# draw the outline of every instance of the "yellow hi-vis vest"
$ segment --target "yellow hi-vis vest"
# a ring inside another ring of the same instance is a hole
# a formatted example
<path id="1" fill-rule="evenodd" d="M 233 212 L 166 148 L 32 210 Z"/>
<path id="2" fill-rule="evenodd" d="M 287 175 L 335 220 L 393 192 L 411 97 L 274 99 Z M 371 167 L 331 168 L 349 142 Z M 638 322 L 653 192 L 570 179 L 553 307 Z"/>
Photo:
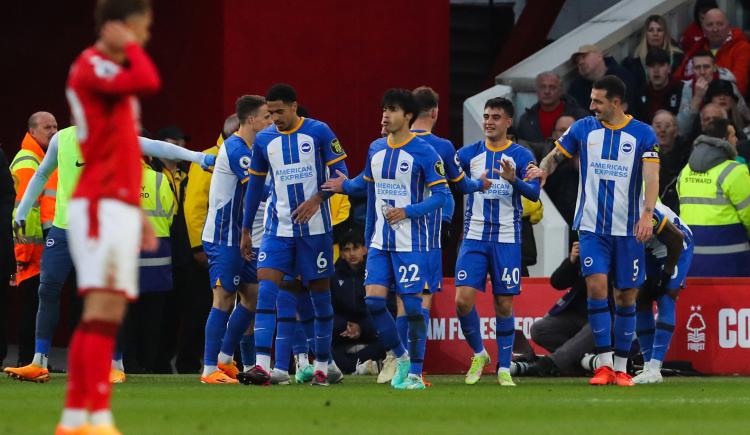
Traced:
<path id="1" fill-rule="evenodd" d="M 170 228 L 175 209 L 174 197 L 168 183 L 164 178 L 163 173 L 154 171 L 144 166 L 142 183 L 140 196 L 141 200 L 141 206 L 153 227 L 157 237 L 161 238 L 170 236 Z"/>
<path id="2" fill-rule="evenodd" d="M 680 204 L 680 218 L 689 226 L 723 226 L 737 224 L 742 224 L 750 235 L 750 174 L 747 166 L 731 160 L 727 160 L 702 173 L 693 171 L 688 165 L 681 171 L 677 186 Z"/>

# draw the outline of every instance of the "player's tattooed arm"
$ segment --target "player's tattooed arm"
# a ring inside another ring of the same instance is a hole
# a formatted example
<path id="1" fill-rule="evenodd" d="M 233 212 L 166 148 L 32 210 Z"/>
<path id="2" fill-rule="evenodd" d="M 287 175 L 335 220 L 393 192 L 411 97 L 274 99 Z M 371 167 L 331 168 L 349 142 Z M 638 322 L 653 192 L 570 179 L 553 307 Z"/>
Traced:
<path id="1" fill-rule="evenodd" d="M 558 148 L 554 148 L 543 159 L 538 167 L 535 166 L 527 168 L 526 176 L 529 181 L 539 177 L 541 186 L 544 186 L 546 179 L 566 157 Z"/>

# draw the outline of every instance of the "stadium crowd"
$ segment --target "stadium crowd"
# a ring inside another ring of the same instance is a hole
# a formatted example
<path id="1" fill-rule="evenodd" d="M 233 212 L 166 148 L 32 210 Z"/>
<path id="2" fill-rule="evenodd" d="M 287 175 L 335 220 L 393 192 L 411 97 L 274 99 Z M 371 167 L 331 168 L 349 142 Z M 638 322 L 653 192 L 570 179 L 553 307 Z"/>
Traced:
<path id="1" fill-rule="evenodd" d="M 538 102 L 520 114 L 507 134 L 532 152 L 537 163 L 543 160 L 575 121 L 588 116 L 593 84 L 611 74 L 620 78 L 626 86 L 624 109 L 635 118 L 652 125 L 659 147 L 659 198 L 692 229 L 695 247 L 690 276 L 750 276 L 750 174 L 750 110 L 746 102 L 750 94 L 750 43 L 742 30 L 733 27 L 714 1 L 697 1 L 694 19 L 679 42 L 672 42 L 665 18 L 656 15 L 646 18 L 640 42 L 632 56 L 619 63 L 595 45 L 585 45 L 570 56 L 579 73 L 565 91 L 561 78 L 551 71 L 538 74 L 536 84 Z M 238 98 L 237 112 L 226 119 L 215 145 L 198 154 L 184 149 L 191 139 L 179 126 L 164 126 L 154 135 L 142 130 L 141 146 L 144 153 L 141 202 L 161 242 L 158 250 L 140 257 L 140 297 L 131 306 L 119 334 L 111 381 L 124 382 L 125 373 L 198 373 L 201 369 L 210 316 L 221 310 L 232 328 L 229 312 L 235 305 L 234 292 L 228 308 L 222 311 L 222 299 L 212 290 L 205 234 L 214 175 L 210 168 L 227 140 L 247 134 L 252 139 L 271 122 L 257 117 L 257 108 L 264 103 L 245 96 Z M 66 205 L 59 200 L 65 191 L 69 197 L 79 161 L 61 158 L 76 156 L 74 126 L 59 130 L 54 114 L 39 112 L 31 114 L 19 153 L 12 160 L 0 152 L 0 220 L 2 224 L 0 278 L 0 361 L 6 358 L 7 338 L 5 319 L 16 318 L 18 367 L 34 364 L 48 368 L 46 358 L 57 328 L 60 306 L 72 312 L 63 317 L 73 319 L 80 310 L 75 298 L 60 304 L 62 286 L 76 287 L 70 258 L 53 254 L 65 249 Z M 379 374 L 383 383 L 392 378 L 394 355 L 387 354 L 365 300 L 365 264 L 369 249 L 364 236 L 366 201 L 353 195 L 334 194 L 329 200 L 335 246 L 335 273 L 331 281 L 333 335 L 329 373 Z M 550 351 L 551 356 L 514 366 L 511 373 L 547 375 L 578 372 L 585 354 L 594 353 L 595 343 L 587 320 L 586 285 L 580 271 L 577 234 L 571 230 L 571 252 L 551 278 L 553 288 L 570 291 L 531 332 L 533 340 Z M 294 345 L 291 350 L 299 376 L 311 376 L 307 353 L 313 348 L 314 297 L 305 288 L 295 294 L 297 311 L 292 313 Z M 575 219 L 580 163 L 576 158 L 562 161 L 543 188 L 571 228 Z M 543 203 L 523 198 L 522 226 L 522 276 L 528 276 L 527 267 L 537 262 L 532 226 L 543 218 Z M 429 132 L 437 120 L 438 95 L 428 87 L 413 90 L 420 112 L 413 130 Z M 252 330 L 227 349 L 223 343 L 215 367 L 227 366 L 221 355 L 242 354 L 245 372 L 256 365 Z M 397 324 L 408 322 L 404 307 L 391 296 L 387 305 Z M 454 205 L 443 208 L 442 224 L 446 238 L 453 214 Z M 235 310 L 262 306 L 256 299 L 237 299 Z M 23 230 L 13 234 L 12 222 L 21 209 Z M 273 382 L 289 383 L 289 377 L 272 372 Z M 278 311 L 279 334 L 285 319 Z M 300 105 L 296 115 L 310 117 Z"/>

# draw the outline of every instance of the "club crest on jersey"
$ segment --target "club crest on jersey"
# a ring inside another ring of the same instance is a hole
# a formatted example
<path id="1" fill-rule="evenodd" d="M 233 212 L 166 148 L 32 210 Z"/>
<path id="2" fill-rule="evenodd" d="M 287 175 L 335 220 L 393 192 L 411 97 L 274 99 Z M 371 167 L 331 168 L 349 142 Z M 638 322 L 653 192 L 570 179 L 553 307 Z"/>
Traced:
<path id="1" fill-rule="evenodd" d="M 621 145 L 621 149 L 624 154 L 629 154 L 633 151 L 634 147 L 634 145 L 633 144 L 629 142 L 626 142 Z"/>
<path id="2" fill-rule="evenodd" d="M 330 145 L 332 152 L 338 155 L 340 155 L 344 154 L 344 150 L 339 141 L 337 138 L 336 138 L 331 141 Z"/>
<path id="3" fill-rule="evenodd" d="M 435 164 L 434 168 L 436 173 L 441 176 L 445 176 L 445 170 L 444 163 L 440 160 L 438 160 Z"/>
<path id="4" fill-rule="evenodd" d="M 402 161 L 399 165 L 398 167 L 400 172 L 405 174 L 406 173 L 410 170 L 410 164 L 406 161 Z"/>
<path id="5" fill-rule="evenodd" d="M 300 151 L 305 154 L 307 154 L 311 152 L 312 150 L 312 146 L 311 144 L 307 142 L 302 142 L 304 143 L 300 144 Z"/>
<path id="6" fill-rule="evenodd" d="M 248 169 L 250 166 L 251 159 L 247 156 L 242 156 L 239 160 L 240 167 L 241 167 L 244 169 Z"/>

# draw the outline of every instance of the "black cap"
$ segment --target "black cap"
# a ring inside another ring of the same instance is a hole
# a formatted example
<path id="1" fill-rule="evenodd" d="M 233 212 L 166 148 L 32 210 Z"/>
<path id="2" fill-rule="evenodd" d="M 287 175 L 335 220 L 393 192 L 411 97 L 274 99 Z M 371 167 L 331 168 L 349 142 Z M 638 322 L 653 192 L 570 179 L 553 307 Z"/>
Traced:
<path id="1" fill-rule="evenodd" d="M 710 101 L 713 97 L 718 96 L 730 96 L 737 100 L 737 96 L 734 92 L 734 87 L 730 81 L 721 79 L 711 81 L 706 92 L 705 99 L 706 101 Z"/>
<path id="2" fill-rule="evenodd" d="M 670 57 L 668 53 L 664 50 L 660 48 L 652 48 L 648 50 L 645 60 L 646 66 L 661 65 L 666 64 L 670 64 Z"/>
<path id="3" fill-rule="evenodd" d="M 169 139 L 176 140 L 185 140 L 186 142 L 190 141 L 190 136 L 185 134 L 180 127 L 174 125 L 170 125 L 162 128 L 157 131 L 156 139 L 161 140 Z"/>

